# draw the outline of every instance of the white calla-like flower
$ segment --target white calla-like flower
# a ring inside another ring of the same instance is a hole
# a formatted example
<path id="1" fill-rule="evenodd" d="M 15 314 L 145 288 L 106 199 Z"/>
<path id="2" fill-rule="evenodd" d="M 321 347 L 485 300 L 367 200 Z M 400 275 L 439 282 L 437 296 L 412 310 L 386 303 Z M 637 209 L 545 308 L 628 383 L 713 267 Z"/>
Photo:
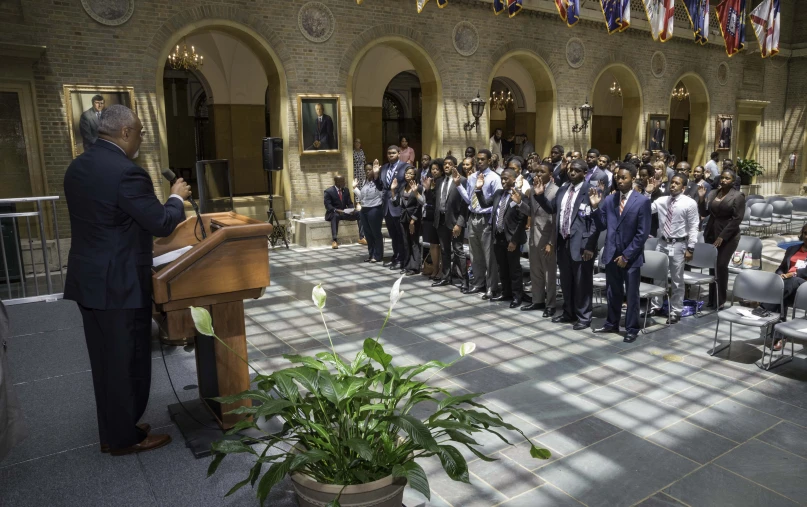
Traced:
<path id="1" fill-rule="evenodd" d="M 313 288 L 312 293 L 312 301 L 314 302 L 318 309 L 322 310 L 324 308 L 326 301 L 326 291 L 322 288 L 321 283 Z"/>
<path id="2" fill-rule="evenodd" d="M 390 311 L 394 307 L 401 298 L 405 292 L 400 290 L 400 286 L 403 279 L 405 275 L 401 275 L 401 276 L 394 284 L 391 290 L 390 295 Z"/>
<path id="3" fill-rule="evenodd" d="M 470 354 L 474 351 L 476 347 L 475 343 L 471 342 L 466 342 L 461 345 L 459 352 L 460 356 L 463 357 Z"/>

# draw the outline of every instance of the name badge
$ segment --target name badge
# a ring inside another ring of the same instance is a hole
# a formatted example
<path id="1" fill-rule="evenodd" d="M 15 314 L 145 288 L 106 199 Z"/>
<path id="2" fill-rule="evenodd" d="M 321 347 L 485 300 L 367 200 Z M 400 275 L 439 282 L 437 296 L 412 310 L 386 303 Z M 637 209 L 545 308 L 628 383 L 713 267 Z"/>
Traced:
<path id="1" fill-rule="evenodd" d="M 797 261 L 796 266 L 797 269 L 802 269 L 806 267 L 807 267 L 807 260 L 800 260 L 802 261 Z"/>

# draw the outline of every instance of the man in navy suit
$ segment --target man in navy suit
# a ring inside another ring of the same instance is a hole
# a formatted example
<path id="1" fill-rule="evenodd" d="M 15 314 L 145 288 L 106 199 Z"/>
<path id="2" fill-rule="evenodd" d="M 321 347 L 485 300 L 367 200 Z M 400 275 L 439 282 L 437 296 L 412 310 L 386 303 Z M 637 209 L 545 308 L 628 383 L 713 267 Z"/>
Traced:
<path id="1" fill-rule="evenodd" d="M 318 102 L 315 107 L 317 118 L 315 121 L 312 144 L 306 150 L 329 150 L 337 148 L 334 138 L 334 129 L 332 117 L 324 113 L 324 105 Z"/>
<path id="2" fill-rule="evenodd" d="M 345 187 L 345 177 L 337 174 L 334 178 L 334 185 L 325 190 L 324 195 L 324 204 L 326 209 L 325 220 L 331 222 L 332 240 L 332 249 L 338 248 L 338 238 L 337 240 L 339 222 L 343 220 L 353 221 L 357 220 L 357 216 L 353 213 L 345 213 L 344 210 L 353 208 L 353 203 L 350 196 L 351 192 Z"/>
<path id="3" fill-rule="evenodd" d="M 633 182 L 636 175 L 636 168 L 629 164 L 621 163 L 617 166 L 616 183 L 617 191 L 610 195 L 604 194 L 603 189 L 590 188 L 589 199 L 594 210 L 593 216 L 599 230 L 606 230 L 607 234 L 603 254 L 603 262 L 606 267 L 606 276 L 608 307 L 607 319 L 602 327 L 594 331 L 598 333 L 618 333 L 623 299 L 627 293 L 627 309 L 625 321 L 626 334 L 623 341 L 630 343 L 636 340 L 639 330 L 639 299 L 640 269 L 644 261 L 644 246 L 649 234 L 651 222 L 651 203 L 650 199 L 633 190 Z"/>
<path id="4" fill-rule="evenodd" d="M 382 265 L 388 266 L 390 270 L 403 269 L 401 265 L 403 261 L 403 231 L 400 224 L 401 208 L 392 203 L 390 187 L 394 179 L 398 179 L 398 186 L 403 189 L 406 164 L 399 160 L 400 148 L 392 144 L 387 150 L 388 162 L 380 169 L 380 176 L 384 192 L 382 198 L 385 223 L 392 242 L 393 254 L 391 261 Z"/>
<path id="5" fill-rule="evenodd" d="M 574 330 L 581 330 L 590 327 L 592 311 L 593 275 L 593 261 L 599 234 L 591 216 L 591 208 L 589 200 L 589 185 L 585 180 L 588 167 L 582 159 L 574 159 L 570 163 L 567 171 L 569 182 L 556 192 L 554 200 L 548 200 L 544 194 L 544 183 L 540 180 L 536 180 L 533 190 L 533 197 L 544 210 L 552 214 L 557 213 L 557 256 L 564 302 L 562 314 L 553 318 L 552 323 L 574 323 Z"/>
<path id="6" fill-rule="evenodd" d="M 72 240 L 65 283 L 64 298 L 78 303 L 82 315 L 95 392 L 101 451 L 121 455 L 158 448 L 170 442 L 169 435 L 148 435 L 148 424 L 137 424 L 147 405 L 151 378 L 151 298 L 153 237 L 167 237 L 184 218 L 183 200 L 190 196 L 190 188 L 180 177 L 171 188 L 171 195 L 164 205 L 157 199 L 150 175 L 135 163 L 142 140 L 142 123 L 131 110 L 121 105 L 113 105 L 103 111 L 99 125 L 99 138 L 90 148 L 71 163 L 65 174 L 64 187 L 72 230 Z"/>
<path id="7" fill-rule="evenodd" d="M 601 153 L 595 148 L 591 148 L 586 155 L 586 161 L 588 168 L 588 172 L 585 178 L 586 182 L 591 186 L 589 187 L 598 188 L 602 184 L 608 190 L 610 183 L 608 175 L 605 170 L 600 168 L 598 162 Z"/>

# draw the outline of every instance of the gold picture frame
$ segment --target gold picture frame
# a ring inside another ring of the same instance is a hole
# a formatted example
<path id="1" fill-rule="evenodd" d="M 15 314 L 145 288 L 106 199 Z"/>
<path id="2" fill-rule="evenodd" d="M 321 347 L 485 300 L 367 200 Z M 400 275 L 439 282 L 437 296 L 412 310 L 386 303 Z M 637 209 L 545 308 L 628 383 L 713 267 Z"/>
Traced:
<path id="1" fill-rule="evenodd" d="M 93 86 L 64 84 L 63 89 L 67 123 L 70 136 L 72 154 L 73 159 L 84 152 L 86 140 L 82 133 L 81 119 L 82 115 L 93 107 L 92 99 L 96 94 L 104 97 L 104 108 L 114 104 L 122 104 L 130 108 L 136 113 L 136 107 L 133 87 L 127 86 Z"/>
<path id="2" fill-rule="evenodd" d="M 662 150 L 668 150 L 668 135 L 669 131 L 668 122 L 668 116 L 661 114 L 648 114 L 646 135 L 647 139 L 645 148 L 656 154 Z M 658 127 L 655 125 L 658 121 Z"/>
<path id="3" fill-rule="evenodd" d="M 298 114 L 298 127 L 299 149 L 301 155 L 324 154 L 337 154 L 341 152 L 340 119 L 340 95 L 332 95 L 298 94 L 297 98 Z M 322 104 L 323 108 L 322 115 L 323 119 L 318 122 L 318 115 L 316 109 L 316 104 Z"/>
<path id="4" fill-rule="evenodd" d="M 715 151 L 730 151 L 732 147 L 733 123 L 734 115 L 729 115 L 720 114 L 716 116 L 715 131 Z"/>

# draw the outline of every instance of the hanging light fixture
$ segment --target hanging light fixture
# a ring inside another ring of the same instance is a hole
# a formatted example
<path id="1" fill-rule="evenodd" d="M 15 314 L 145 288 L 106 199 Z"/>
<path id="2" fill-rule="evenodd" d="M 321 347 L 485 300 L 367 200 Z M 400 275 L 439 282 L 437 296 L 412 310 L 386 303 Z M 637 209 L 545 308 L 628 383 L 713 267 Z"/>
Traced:
<path id="1" fill-rule="evenodd" d="M 589 122 L 593 113 L 593 108 L 588 102 L 588 97 L 584 104 L 578 108 L 580 112 L 580 117 L 582 121 L 582 125 L 577 124 L 573 125 L 572 130 L 575 134 L 586 130 Z"/>
<path id="2" fill-rule="evenodd" d="M 510 91 L 508 90 L 506 94 L 504 90 L 498 92 L 493 91 L 490 98 L 491 108 L 496 108 L 501 111 L 504 111 L 507 107 L 509 105 L 513 103 L 513 99 Z"/>
<path id="3" fill-rule="evenodd" d="M 168 62 L 171 68 L 175 70 L 195 70 L 203 66 L 203 56 L 197 53 L 193 44 L 189 53 L 185 40 L 183 39 L 181 51 L 179 43 L 177 44 L 173 53 L 169 54 L 168 58 Z"/>
<path id="4" fill-rule="evenodd" d="M 689 93 L 683 85 L 674 89 L 671 95 L 673 99 L 674 97 L 677 101 L 681 102 L 689 97 Z"/>
<path id="5" fill-rule="evenodd" d="M 470 131 L 476 128 L 477 133 L 479 129 L 479 118 L 483 115 L 486 102 L 481 98 L 478 91 L 477 97 L 472 100 L 468 103 L 471 107 L 471 112 L 474 118 L 474 122 L 466 122 L 463 127 L 465 131 Z"/>
<path id="6" fill-rule="evenodd" d="M 610 88 L 610 94 L 613 96 L 617 96 L 622 97 L 622 90 L 620 85 L 619 85 L 615 80 Z"/>

